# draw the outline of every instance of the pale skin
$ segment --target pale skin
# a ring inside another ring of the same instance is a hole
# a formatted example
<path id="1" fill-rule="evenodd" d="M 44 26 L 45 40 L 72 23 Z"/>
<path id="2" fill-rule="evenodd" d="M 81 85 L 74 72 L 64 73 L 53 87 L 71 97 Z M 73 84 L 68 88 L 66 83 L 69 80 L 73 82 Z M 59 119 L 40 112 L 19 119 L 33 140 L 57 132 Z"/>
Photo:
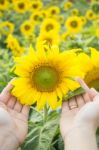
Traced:
<path id="1" fill-rule="evenodd" d="M 87 85 L 81 79 L 77 79 L 77 80 L 85 90 L 86 92 L 85 94 L 77 96 L 73 98 L 68 102 L 64 102 L 62 107 L 62 111 L 60 125 L 61 133 L 64 141 L 65 147 L 66 150 L 97 150 L 97 147 L 95 135 L 96 130 L 99 125 L 99 94 L 96 90 L 92 89 L 89 89 Z M 24 106 L 17 101 L 17 99 L 10 94 L 12 87 L 11 83 L 9 83 L 5 89 L 4 89 L 0 95 L 0 150 L 17 150 L 19 146 L 19 145 L 23 143 L 26 137 L 28 129 L 28 124 L 29 108 L 28 106 Z M 74 107 L 72 106 L 76 106 L 76 108 Z"/>
<path id="2" fill-rule="evenodd" d="M 61 132 L 64 142 L 65 146 L 65 150 L 97 150 L 96 137 L 96 131 L 99 126 L 99 93 L 94 89 L 89 89 L 87 85 L 86 85 L 84 81 L 78 78 L 77 80 L 85 90 L 87 92 L 82 95 L 77 96 L 69 100 L 71 101 L 67 102 L 64 102 L 62 107 L 62 111 L 60 123 L 60 128 Z"/>
<path id="3" fill-rule="evenodd" d="M 26 106 L 19 103 L 15 97 L 13 97 L 10 93 L 11 88 L 12 90 L 12 85 L 9 83 L 4 89 L 0 95 L 0 150 L 17 150 L 17 149 L 21 143 L 22 144 L 26 137 L 28 130 L 28 120 L 29 110 L 29 106 Z"/>

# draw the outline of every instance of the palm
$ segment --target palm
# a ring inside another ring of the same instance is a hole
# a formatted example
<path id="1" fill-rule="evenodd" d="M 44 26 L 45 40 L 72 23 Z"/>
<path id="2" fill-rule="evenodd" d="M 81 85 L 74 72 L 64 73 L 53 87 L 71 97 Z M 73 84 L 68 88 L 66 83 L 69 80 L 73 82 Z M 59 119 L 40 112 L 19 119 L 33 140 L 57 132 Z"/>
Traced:
<path id="1" fill-rule="evenodd" d="M 74 97 L 68 101 L 64 102 L 62 108 L 61 120 L 60 123 L 61 133 L 63 137 L 64 138 L 68 132 L 72 127 L 74 120 L 75 116 L 80 109 L 88 102 L 92 101 L 94 96 L 97 94 L 97 93 L 98 92 L 93 89 L 89 89 L 85 82 L 83 80 L 79 79 L 78 80 L 78 81 L 85 90 L 87 92 L 85 93 L 82 95 L 81 95 Z"/>
<path id="2" fill-rule="evenodd" d="M 86 94 L 80 95 L 73 98 L 68 102 L 64 102 L 63 105 L 62 109 L 62 113 L 60 125 L 61 125 L 61 131 L 63 138 L 64 138 L 66 134 L 72 127 L 74 120 L 75 117 L 77 113 L 81 108 L 84 104 L 85 105 L 86 102 L 91 101 L 91 99 L 87 93 Z M 75 108 L 71 108 L 74 106 L 75 106 Z"/>
<path id="3" fill-rule="evenodd" d="M 28 106 L 24 106 L 19 103 L 16 99 L 17 98 L 13 97 L 10 93 L 10 89 L 11 91 L 12 86 L 9 84 L 3 91 L 0 96 L 0 108 L 3 108 L 1 109 L 0 110 L 3 113 L 0 113 L 0 114 L 4 116 L 4 118 L 2 121 L 2 116 L 0 116 L 1 117 L 0 122 L 1 125 L 3 122 L 3 126 L 5 126 L 5 128 L 11 127 L 12 132 L 13 132 L 18 139 L 21 144 L 24 140 L 26 136 L 28 129 L 28 118 L 29 108 Z"/>

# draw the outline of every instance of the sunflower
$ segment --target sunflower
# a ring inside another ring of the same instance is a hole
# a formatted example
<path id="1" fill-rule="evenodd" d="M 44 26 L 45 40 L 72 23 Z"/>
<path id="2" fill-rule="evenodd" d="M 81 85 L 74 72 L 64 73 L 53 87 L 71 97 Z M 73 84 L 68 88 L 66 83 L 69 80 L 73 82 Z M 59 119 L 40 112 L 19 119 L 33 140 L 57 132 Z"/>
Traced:
<path id="1" fill-rule="evenodd" d="M 68 36 L 69 38 L 71 34 L 68 32 L 64 32 L 66 33 L 63 33 L 61 37 L 64 41 L 68 39 Z"/>
<path id="2" fill-rule="evenodd" d="M 59 15 L 60 11 L 60 8 L 56 6 L 51 6 L 50 8 L 49 6 L 48 12 L 48 16 L 52 16 L 50 17 L 57 15 Z"/>
<path id="3" fill-rule="evenodd" d="M 16 65 L 15 74 L 18 76 L 13 82 L 14 87 L 12 91 L 12 94 L 18 98 L 22 104 L 26 104 L 29 105 L 33 104 L 37 102 L 37 108 L 41 110 L 46 103 L 53 109 L 57 108 L 60 104 L 61 106 L 63 96 L 70 90 L 73 90 L 79 86 L 76 82 L 70 79 L 76 75 L 81 75 L 84 73 L 81 73 L 79 69 L 78 71 L 76 55 L 74 52 L 67 52 L 65 51 L 60 53 L 58 48 L 57 46 L 53 46 L 45 51 L 45 50 L 44 46 L 40 46 L 40 50 L 35 51 L 31 49 L 29 54 L 20 58 L 19 59 Z"/>
<path id="4" fill-rule="evenodd" d="M 33 22 L 26 20 L 27 21 L 23 22 L 20 28 L 21 33 L 26 36 L 30 36 L 33 32 L 34 28 L 34 26 Z"/>
<path id="5" fill-rule="evenodd" d="M 72 16 L 74 17 L 69 17 L 66 21 L 66 26 L 68 30 L 72 33 L 76 33 L 80 32 L 83 26 L 83 24 L 81 18 L 77 16 Z"/>
<path id="6" fill-rule="evenodd" d="M 14 10 L 18 13 L 24 13 L 29 10 L 30 5 L 29 0 L 24 0 L 26 1 L 22 0 L 16 0 L 18 1 L 14 2 Z"/>
<path id="7" fill-rule="evenodd" d="M 56 20 L 52 18 L 48 18 L 44 20 L 41 26 L 41 32 L 50 32 L 54 31 L 55 32 L 59 32 L 60 28 L 60 25 L 57 20 Z"/>
<path id="8" fill-rule="evenodd" d="M 30 18 L 31 22 L 35 22 L 36 24 L 40 23 L 43 19 L 43 15 L 41 10 L 41 12 L 39 11 L 36 12 L 31 14 Z"/>
<path id="9" fill-rule="evenodd" d="M 91 0 L 92 3 L 97 2 L 99 2 L 99 0 Z"/>
<path id="10" fill-rule="evenodd" d="M 31 11 L 36 12 L 34 11 L 38 11 L 43 7 L 43 3 L 39 1 L 33 1 L 32 0 L 31 5 L 30 7 Z"/>
<path id="11" fill-rule="evenodd" d="M 65 20 L 64 21 L 64 16 L 60 15 L 62 16 L 59 16 L 55 19 L 57 19 L 57 21 L 61 22 L 59 23 L 63 25 Z"/>
<path id="12" fill-rule="evenodd" d="M 97 89 L 98 91 L 99 89 L 99 51 L 98 51 L 94 48 L 90 48 L 90 55 L 92 56 L 88 56 L 87 54 L 82 53 L 78 56 L 78 60 L 79 60 L 83 69 L 84 72 L 85 70 L 85 77 L 84 79 L 87 84 L 91 87 L 93 87 Z"/>
<path id="13" fill-rule="evenodd" d="M 3 12 L 0 12 L 0 18 L 4 17 L 3 16 Z"/>
<path id="14" fill-rule="evenodd" d="M 65 2 L 64 5 L 64 10 L 69 10 L 73 5 L 73 3 L 71 2 Z"/>
<path id="15" fill-rule="evenodd" d="M 44 19 L 45 18 L 47 17 L 47 13 L 45 9 L 44 8 L 41 12 L 41 13 Z"/>
<path id="16" fill-rule="evenodd" d="M 82 22 L 84 26 L 87 22 L 86 18 L 84 16 L 80 16 L 80 17 L 82 21 Z"/>
<path id="17" fill-rule="evenodd" d="M 0 24 L 0 28 L 2 32 L 2 34 L 6 35 L 11 34 L 14 32 L 14 24 L 13 23 L 8 21 L 5 21 Z"/>
<path id="18" fill-rule="evenodd" d="M 19 42 L 18 41 L 14 36 L 10 34 L 7 38 L 6 41 L 7 45 L 7 49 L 8 47 L 12 52 L 12 54 L 16 57 L 17 56 L 21 56 L 23 54 L 24 50 L 24 48 L 20 46 Z"/>
<path id="19" fill-rule="evenodd" d="M 75 8 L 71 10 L 71 14 L 77 16 L 79 14 L 79 10 Z"/>
<path id="20" fill-rule="evenodd" d="M 91 20 L 95 19 L 95 14 L 92 10 L 88 10 L 85 15 L 86 19 Z"/>
<path id="21" fill-rule="evenodd" d="M 99 38 L 99 28 L 98 29 L 97 27 L 96 32 L 95 34 L 97 38 Z"/>
<path id="22" fill-rule="evenodd" d="M 54 33 L 52 32 L 47 32 L 49 33 L 44 32 L 42 33 L 41 33 L 37 39 L 37 49 L 39 47 L 40 43 L 44 43 L 43 42 L 47 45 L 51 45 L 49 46 L 54 45 L 59 45 L 60 41 L 60 38 L 58 33 L 52 34 Z M 51 35 L 53 34 L 53 36 Z"/>
<path id="23" fill-rule="evenodd" d="M 97 19 L 99 22 L 98 18 L 99 20 L 99 14 L 96 14 L 96 18 L 94 19 Z"/>
<path id="24" fill-rule="evenodd" d="M 0 10 L 4 10 L 8 9 L 9 5 L 9 2 L 6 0 L 0 0 Z"/>
<path id="25" fill-rule="evenodd" d="M 15 3 L 20 0 L 9 0 L 10 2 Z"/>

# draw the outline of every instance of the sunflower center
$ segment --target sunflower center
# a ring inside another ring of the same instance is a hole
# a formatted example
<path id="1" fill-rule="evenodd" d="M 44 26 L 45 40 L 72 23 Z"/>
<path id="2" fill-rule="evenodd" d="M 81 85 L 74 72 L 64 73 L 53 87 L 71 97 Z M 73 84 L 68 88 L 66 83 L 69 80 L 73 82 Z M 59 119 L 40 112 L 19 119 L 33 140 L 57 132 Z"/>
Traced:
<path id="1" fill-rule="evenodd" d="M 52 14 L 56 14 L 56 10 L 52 10 L 51 14 L 52 12 Z"/>
<path id="2" fill-rule="evenodd" d="M 85 82 L 91 87 L 93 87 L 97 89 L 98 91 L 99 89 L 99 68 L 93 68 L 93 70 L 92 70 L 86 74 L 85 78 Z"/>
<path id="3" fill-rule="evenodd" d="M 5 2 L 5 0 L 0 0 L 0 4 L 4 4 Z"/>
<path id="4" fill-rule="evenodd" d="M 24 3 L 19 3 L 18 5 L 20 9 L 24 9 L 25 6 Z"/>
<path id="5" fill-rule="evenodd" d="M 36 20 L 35 21 L 39 19 L 39 16 L 38 15 L 34 15 L 34 19 L 32 20 Z"/>
<path id="6" fill-rule="evenodd" d="M 72 21 L 71 24 L 72 27 L 75 28 L 76 28 L 78 24 L 77 21 Z"/>
<path id="7" fill-rule="evenodd" d="M 53 29 L 53 25 L 52 24 L 48 24 L 46 27 L 46 30 L 49 31 Z"/>
<path id="8" fill-rule="evenodd" d="M 93 15 L 93 13 L 90 13 L 89 16 L 92 17 Z"/>
<path id="9" fill-rule="evenodd" d="M 35 87 L 36 87 L 38 91 L 45 92 L 50 92 L 54 90 L 57 86 L 59 82 L 59 74 L 56 69 L 49 66 L 39 66 L 41 67 L 37 67 L 34 72 L 32 76 L 33 83 Z"/>
<path id="10" fill-rule="evenodd" d="M 30 28 L 30 26 L 28 25 L 26 25 L 24 26 L 25 30 L 29 30 Z"/>
<path id="11" fill-rule="evenodd" d="M 38 6 L 37 4 L 33 4 L 32 6 L 35 10 L 36 8 L 37 10 Z"/>
<path id="12" fill-rule="evenodd" d="M 46 43 L 47 44 L 51 44 L 52 46 L 52 39 L 51 38 L 47 38 L 45 39 Z"/>

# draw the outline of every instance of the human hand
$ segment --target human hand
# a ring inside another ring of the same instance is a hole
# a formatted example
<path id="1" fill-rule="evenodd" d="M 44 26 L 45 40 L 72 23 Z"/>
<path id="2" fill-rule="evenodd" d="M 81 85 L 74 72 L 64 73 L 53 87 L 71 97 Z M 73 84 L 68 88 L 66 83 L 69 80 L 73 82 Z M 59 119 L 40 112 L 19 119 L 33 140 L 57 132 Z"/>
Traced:
<path id="1" fill-rule="evenodd" d="M 13 138 L 16 138 L 16 140 L 15 140 L 19 145 L 22 144 L 26 137 L 28 129 L 28 120 L 29 110 L 29 106 L 27 106 L 20 104 L 21 103 L 17 101 L 17 99 L 10 94 L 10 90 L 11 90 L 13 86 L 9 83 L 4 89 L 0 95 L 0 138 L 4 137 L 6 140 L 6 136 L 9 140 L 9 138 L 12 138 L 12 140 L 11 144 L 16 144 L 14 143 L 13 142 Z M 8 147 L 7 149 L 9 149 Z"/>
<path id="2" fill-rule="evenodd" d="M 96 130 L 97 126 L 98 128 L 99 122 L 98 124 L 99 118 L 99 99 L 98 92 L 94 89 L 89 89 L 88 87 L 83 80 L 79 79 L 77 79 L 77 80 L 85 90 L 85 93 L 81 95 L 71 98 L 69 101 L 63 102 L 61 118 L 60 123 L 60 128 L 63 139 L 65 139 L 65 138 L 72 129 L 76 127 L 73 126 L 85 125 L 84 124 L 93 126 L 94 129 L 92 130 Z"/>

